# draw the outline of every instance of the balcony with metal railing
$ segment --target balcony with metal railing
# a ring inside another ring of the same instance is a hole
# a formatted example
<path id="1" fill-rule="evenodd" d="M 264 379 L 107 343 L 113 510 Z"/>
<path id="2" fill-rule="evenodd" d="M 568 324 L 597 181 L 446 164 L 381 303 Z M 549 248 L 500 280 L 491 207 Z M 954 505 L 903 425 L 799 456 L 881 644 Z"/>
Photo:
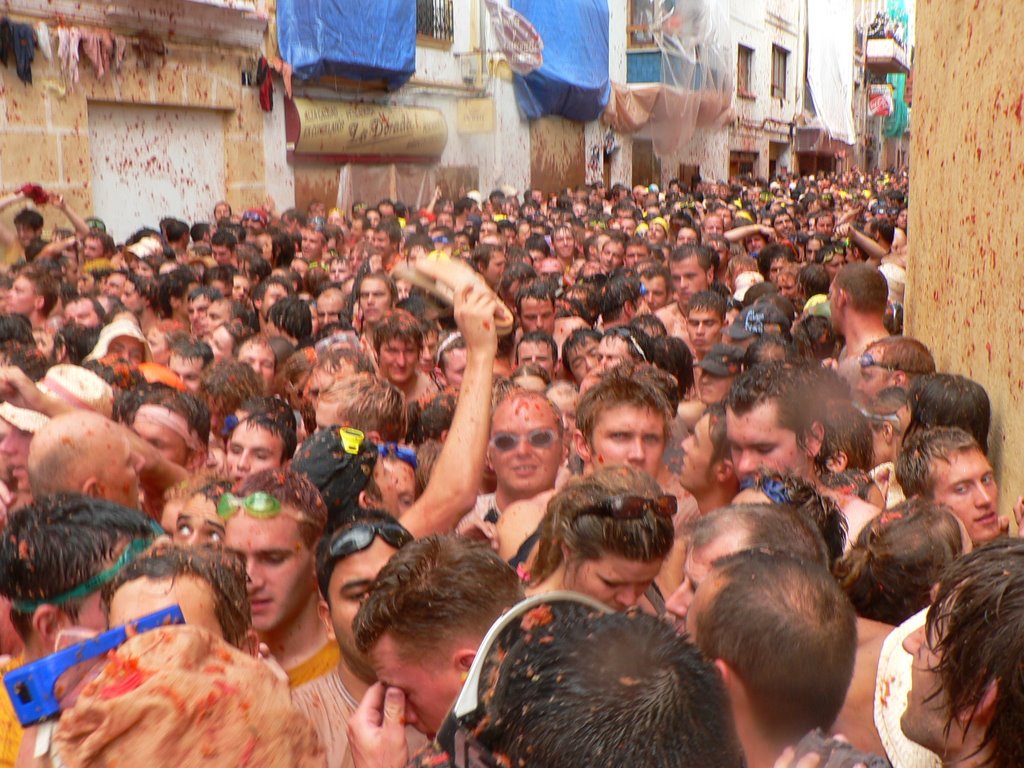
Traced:
<path id="1" fill-rule="evenodd" d="M 431 47 L 450 48 L 454 40 L 454 5 L 453 0 L 416 0 L 416 20 L 417 44 Z"/>

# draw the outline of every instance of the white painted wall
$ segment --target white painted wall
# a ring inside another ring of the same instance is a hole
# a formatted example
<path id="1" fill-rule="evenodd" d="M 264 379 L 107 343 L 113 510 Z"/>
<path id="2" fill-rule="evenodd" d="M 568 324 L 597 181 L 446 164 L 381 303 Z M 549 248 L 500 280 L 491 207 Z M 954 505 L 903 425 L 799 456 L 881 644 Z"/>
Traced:
<path id="1" fill-rule="evenodd" d="M 489 72 L 501 58 L 497 53 L 485 8 L 480 0 L 455 0 L 454 43 L 450 52 L 421 46 L 417 48 L 417 66 L 416 79 L 464 89 L 457 90 L 413 84 L 404 87 L 392 98 L 395 103 L 435 108 L 444 113 L 449 129 L 449 140 L 439 163 L 443 166 L 474 166 L 479 169 L 480 189 L 484 194 L 502 185 L 510 185 L 521 191 L 530 185 L 530 139 L 529 122 L 523 118 L 516 103 L 511 80 Z M 458 133 L 457 102 L 461 99 L 488 96 L 495 100 L 496 133 L 464 135 Z M 478 91 L 466 87 L 462 77 L 462 66 L 457 55 L 474 51 L 479 37 L 481 12 L 485 23 L 488 57 Z"/>
<path id="2" fill-rule="evenodd" d="M 171 216 L 190 222 L 208 220 L 225 187 L 224 113 L 210 110 L 124 106 L 90 103 L 88 117 L 95 215 L 101 218 L 116 241 L 123 241 L 142 225 L 158 228 L 160 218 Z"/>
<path id="3" fill-rule="evenodd" d="M 272 111 L 264 114 L 264 153 L 267 194 L 274 200 L 278 211 L 282 211 L 295 206 L 295 180 L 294 171 L 287 161 L 284 115 L 284 89 L 276 86 L 274 90 Z"/>
<path id="4" fill-rule="evenodd" d="M 769 141 L 789 142 L 788 132 L 779 126 L 760 128 L 767 117 L 787 124 L 799 113 L 804 86 L 804 48 L 803 29 L 806 23 L 803 0 L 731 0 L 730 8 L 734 49 L 733 67 L 735 68 L 735 48 L 741 44 L 754 50 L 750 90 L 756 95 L 754 100 L 733 98 L 733 123 L 718 129 L 699 129 L 693 141 L 675 156 L 663 158 L 664 182 L 675 174 L 680 164 L 699 165 L 704 179 L 724 179 L 728 177 L 730 151 L 751 151 L 759 153 L 758 173 L 767 176 Z M 787 71 L 786 99 L 771 99 L 772 44 L 778 44 L 790 52 Z"/>

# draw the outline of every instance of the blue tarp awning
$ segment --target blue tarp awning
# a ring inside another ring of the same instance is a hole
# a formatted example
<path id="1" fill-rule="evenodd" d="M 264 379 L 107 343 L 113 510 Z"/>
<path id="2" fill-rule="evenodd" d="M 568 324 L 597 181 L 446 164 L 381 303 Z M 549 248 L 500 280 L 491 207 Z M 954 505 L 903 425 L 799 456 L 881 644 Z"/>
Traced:
<path id="1" fill-rule="evenodd" d="M 514 75 L 514 86 L 518 104 L 527 118 L 532 119 L 555 115 L 582 122 L 592 121 L 600 116 L 608 102 L 611 88 L 609 74 L 609 0 L 512 0 L 511 7 L 525 16 L 537 30 L 544 44 L 542 67 L 526 76 Z"/>
<path id="2" fill-rule="evenodd" d="M 399 88 L 416 72 L 416 0 L 277 0 L 278 45 L 283 59 L 292 66 L 296 78 L 306 80 L 326 75 L 333 75 L 361 81 L 383 79 L 391 90 Z"/>

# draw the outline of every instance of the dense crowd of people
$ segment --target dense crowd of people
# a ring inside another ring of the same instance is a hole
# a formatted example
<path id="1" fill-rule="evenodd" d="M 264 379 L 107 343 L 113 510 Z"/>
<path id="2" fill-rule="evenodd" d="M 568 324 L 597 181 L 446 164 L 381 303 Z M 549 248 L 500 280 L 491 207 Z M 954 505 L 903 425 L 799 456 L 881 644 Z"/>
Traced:
<path id="1" fill-rule="evenodd" d="M 982 385 L 954 372 L 938 371 L 929 346 L 902 333 L 907 244 L 908 175 L 853 173 L 669 186 L 586 185 L 552 194 L 508 189 L 435 197 L 419 211 L 391 199 L 334 210 L 214 207 L 210 223 L 167 218 L 117 244 L 103 225 L 32 184 L 0 199 L 0 209 L 19 207 L 12 229 L 0 224 L 0 525 L 0 653 L 10 698 L 0 693 L 0 767 L 145 765 L 594 767 L 1024 766 L 1024 545 L 1012 531 L 987 454 L 991 404 Z M 177 604 L 185 623 L 131 631 L 98 663 L 69 662 L 50 692 L 61 709 L 42 720 L 25 715 L 35 690 L 11 681 L 60 649 Z"/>

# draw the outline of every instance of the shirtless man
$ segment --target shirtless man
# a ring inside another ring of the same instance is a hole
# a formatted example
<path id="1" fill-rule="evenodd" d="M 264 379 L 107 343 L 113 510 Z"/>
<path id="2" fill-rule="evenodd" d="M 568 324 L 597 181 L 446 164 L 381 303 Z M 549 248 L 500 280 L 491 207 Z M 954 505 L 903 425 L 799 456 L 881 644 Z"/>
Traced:
<path id="1" fill-rule="evenodd" d="M 695 293 L 708 289 L 713 281 L 714 273 L 714 252 L 709 248 L 697 245 L 684 245 L 672 250 L 669 260 L 669 269 L 672 275 L 675 301 L 660 309 L 655 315 L 665 324 L 669 334 L 688 341 L 687 318 L 687 311 L 690 299 Z"/>

